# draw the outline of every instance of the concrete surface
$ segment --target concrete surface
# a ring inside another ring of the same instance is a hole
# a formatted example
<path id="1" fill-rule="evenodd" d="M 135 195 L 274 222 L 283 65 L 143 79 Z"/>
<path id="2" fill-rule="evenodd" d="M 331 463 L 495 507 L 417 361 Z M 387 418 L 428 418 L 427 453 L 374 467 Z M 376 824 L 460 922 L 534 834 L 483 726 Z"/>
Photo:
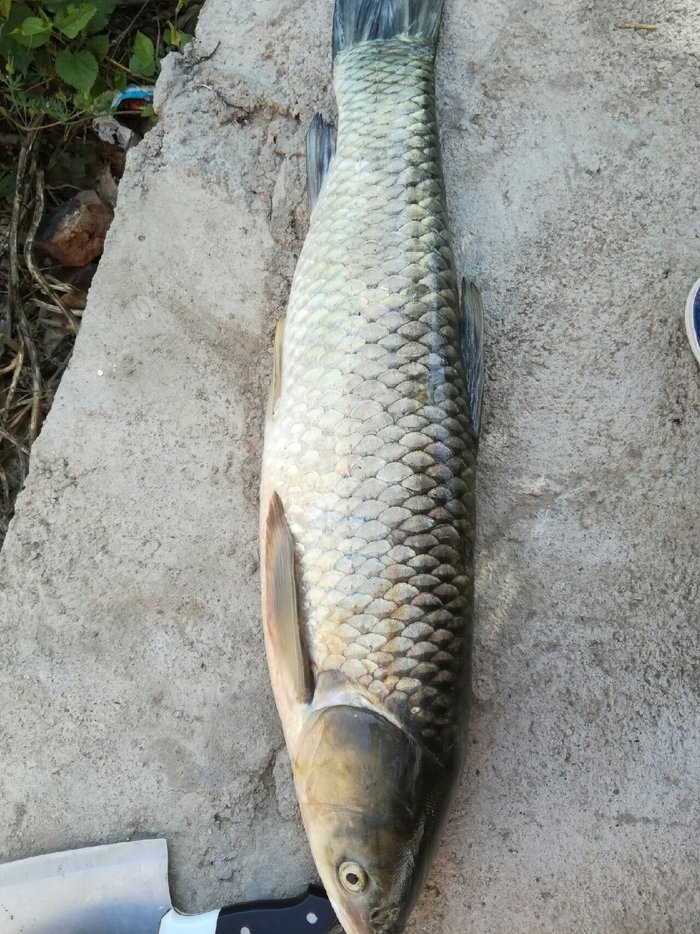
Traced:
<path id="1" fill-rule="evenodd" d="M 478 625 L 471 752 L 461 795 L 411 931 L 438 934 L 473 932 L 700 932 L 700 705 L 699 586 L 700 374 L 685 342 L 681 317 L 686 292 L 700 271 L 700 142 L 698 136 L 700 10 L 695 0 L 448 0 L 438 67 L 446 171 L 456 243 L 464 268 L 482 286 L 488 318 L 488 374 L 479 490 Z M 75 356 L 33 455 L 32 469 L 2 556 L 0 659 L 0 855 L 8 859 L 64 847 L 161 834 L 171 841 L 174 888 L 179 905 L 193 910 L 244 897 L 295 892 L 312 874 L 267 679 L 259 621 L 256 494 L 273 322 L 282 311 L 307 218 L 303 192 L 303 139 L 314 110 L 332 114 L 329 59 L 331 0 L 208 0 L 188 60 L 168 60 L 159 88 L 160 125 L 132 155 Z M 624 20 L 659 24 L 653 33 L 615 29 Z"/>

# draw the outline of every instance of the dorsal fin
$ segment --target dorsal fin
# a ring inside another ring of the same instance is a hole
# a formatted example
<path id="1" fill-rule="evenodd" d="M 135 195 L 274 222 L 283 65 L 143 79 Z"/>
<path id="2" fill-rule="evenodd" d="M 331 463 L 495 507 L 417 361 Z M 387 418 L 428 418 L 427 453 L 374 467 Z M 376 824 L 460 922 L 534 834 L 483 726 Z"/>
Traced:
<path id="1" fill-rule="evenodd" d="M 300 624 L 293 538 L 287 523 L 281 499 L 275 491 L 270 500 L 266 525 L 264 579 L 264 621 L 277 675 L 282 679 L 285 692 L 291 703 L 308 703 L 312 697 L 313 685 L 310 662 L 305 646 Z"/>
<path id="2" fill-rule="evenodd" d="M 321 115 L 317 114 L 313 119 L 309 128 L 306 141 L 307 175 L 307 190 L 309 207 L 312 211 L 320 194 L 323 182 L 335 151 L 336 130 L 333 125 L 325 121 Z"/>
<path id="3" fill-rule="evenodd" d="M 481 410 L 484 382 L 484 313 L 479 290 L 473 282 L 468 284 L 463 279 L 461 293 L 462 324 L 461 331 L 461 350 L 469 401 L 471 426 L 474 433 L 478 439 L 481 420 Z"/>

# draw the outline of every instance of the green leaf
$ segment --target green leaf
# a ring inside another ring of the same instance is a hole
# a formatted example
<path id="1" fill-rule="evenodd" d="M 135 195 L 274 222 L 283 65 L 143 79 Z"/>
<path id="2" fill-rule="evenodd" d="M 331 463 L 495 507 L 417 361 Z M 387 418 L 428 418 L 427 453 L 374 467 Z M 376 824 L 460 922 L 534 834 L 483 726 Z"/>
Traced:
<path id="1" fill-rule="evenodd" d="M 103 61 L 109 51 L 110 40 L 108 35 L 96 35 L 89 38 L 85 44 L 86 48 L 93 53 L 98 62 Z"/>
<path id="2" fill-rule="evenodd" d="M 114 97 L 114 90 L 103 90 L 93 97 L 92 105 L 94 113 L 109 113 L 111 107 L 111 103 Z"/>
<path id="3" fill-rule="evenodd" d="M 47 42 L 51 34 L 52 29 L 51 24 L 44 19 L 34 16 L 30 16 L 25 19 L 18 28 L 15 28 L 10 34 L 19 44 L 29 48 L 37 48 Z"/>
<path id="4" fill-rule="evenodd" d="M 89 30 L 90 32 L 103 30 L 108 23 L 117 4 L 117 0 L 92 0 L 92 5 L 95 5 L 97 11 L 90 24 Z"/>
<path id="5" fill-rule="evenodd" d="M 75 53 L 65 50 L 56 55 L 56 70 L 60 78 L 76 90 L 86 92 L 93 86 L 98 74 L 98 64 L 93 54 L 87 50 L 82 50 Z"/>
<path id="6" fill-rule="evenodd" d="M 130 59 L 129 68 L 134 73 L 147 77 L 154 75 L 156 68 L 154 47 L 151 39 L 139 31 L 138 31 L 134 40 L 133 53 Z"/>
<path id="7" fill-rule="evenodd" d="M 68 39 L 75 39 L 86 27 L 97 11 L 95 6 L 90 4 L 69 5 L 66 10 L 62 10 L 56 13 L 54 20 L 56 26 Z"/>
<path id="8" fill-rule="evenodd" d="M 138 30 L 134 42 L 133 52 L 142 62 L 147 63 L 154 59 L 154 48 L 152 40 L 147 36 Z"/>
<path id="9" fill-rule="evenodd" d="M 193 36 L 190 34 L 179 30 L 172 22 L 168 22 L 165 37 L 165 42 L 170 46 L 180 51 L 192 40 Z"/>
<path id="10" fill-rule="evenodd" d="M 43 0 L 43 6 L 51 12 L 55 13 L 60 10 L 64 10 L 72 4 L 72 0 Z"/>
<path id="11" fill-rule="evenodd" d="M 21 26 L 21 30 L 22 35 L 29 37 L 43 33 L 48 28 L 50 32 L 51 26 L 45 20 L 39 17 L 28 17 L 23 22 Z"/>
<path id="12" fill-rule="evenodd" d="M 0 17 L 5 19 L 9 16 L 12 0 L 0 0 Z"/>
<path id="13" fill-rule="evenodd" d="M 179 31 L 172 22 L 168 22 L 165 40 L 168 44 L 178 49 L 179 49 L 181 40 Z"/>
<path id="14" fill-rule="evenodd" d="M 15 72 L 25 75 L 29 69 L 32 59 L 32 52 L 27 48 L 16 43 L 8 37 L 7 42 L 3 44 L 5 47 L 2 53 L 3 57 L 6 61 L 5 65 L 5 69 L 8 74 L 15 74 Z"/>
<path id="15" fill-rule="evenodd" d="M 5 33 L 5 28 L 13 28 L 19 26 L 26 17 L 33 15 L 33 11 L 26 4 L 11 2 L 10 8 L 6 16 L 7 22 L 0 25 L 0 37 Z"/>
<path id="16" fill-rule="evenodd" d="M 90 94 L 86 92 L 76 92 L 73 97 L 71 102 L 74 110 L 80 113 L 86 113 L 90 111 L 92 102 Z"/>
<path id="17" fill-rule="evenodd" d="M 20 28 L 24 19 L 32 15 L 33 11 L 25 4 L 13 2 L 5 21 L 0 24 L 0 58 L 12 63 L 19 71 L 24 72 L 29 56 L 27 49 L 19 44 L 11 35 L 16 28 Z"/>

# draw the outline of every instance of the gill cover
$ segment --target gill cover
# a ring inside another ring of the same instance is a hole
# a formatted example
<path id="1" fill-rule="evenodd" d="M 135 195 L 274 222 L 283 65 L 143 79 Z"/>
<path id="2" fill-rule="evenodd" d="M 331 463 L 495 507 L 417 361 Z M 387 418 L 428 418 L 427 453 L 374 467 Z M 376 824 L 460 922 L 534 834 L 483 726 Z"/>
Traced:
<path id="1" fill-rule="evenodd" d="M 347 934 L 396 934 L 402 930 L 422 888 L 449 804 L 452 785 L 448 771 L 422 746 L 379 713 L 362 707 L 332 706 L 313 713 L 307 723 L 294 758 L 295 779 L 303 817 L 315 862 L 328 894 Z"/>

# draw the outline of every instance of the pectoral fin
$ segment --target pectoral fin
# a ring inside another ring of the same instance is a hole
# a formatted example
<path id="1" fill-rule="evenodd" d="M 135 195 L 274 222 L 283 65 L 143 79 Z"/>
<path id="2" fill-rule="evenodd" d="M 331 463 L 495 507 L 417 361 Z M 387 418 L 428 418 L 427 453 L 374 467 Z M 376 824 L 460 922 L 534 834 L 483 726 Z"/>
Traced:
<path id="1" fill-rule="evenodd" d="M 287 523 L 282 502 L 277 493 L 273 493 L 268 510 L 265 543 L 264 619 L 269 645 L 274 656 L 272 660 L 276 675 L 283 680 L 283 687 L 289 701 L 293 703 L 308 703 L 313 693 L 313 683 L 310 664 L 304 641 L 299 614 L 293 538 Z"/>

